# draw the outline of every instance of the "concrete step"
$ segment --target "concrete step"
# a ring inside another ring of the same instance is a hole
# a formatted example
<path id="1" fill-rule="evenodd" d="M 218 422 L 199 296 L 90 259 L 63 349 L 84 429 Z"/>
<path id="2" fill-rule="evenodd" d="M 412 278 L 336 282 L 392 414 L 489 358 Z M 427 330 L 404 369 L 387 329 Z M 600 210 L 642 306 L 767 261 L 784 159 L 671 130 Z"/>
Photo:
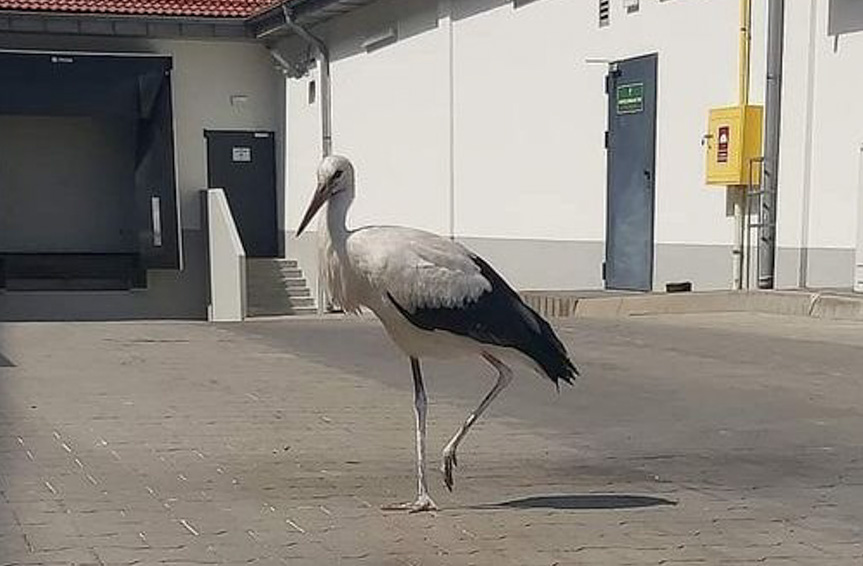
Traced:
<path id="1" fill-rule="evenodd" d="M 310 296 L 308 297 L 291 297 L 289 302 L 292 307 L 314 307 L 314 299 Z"/>
<path id="2" fill-rule="evenodd" d="M 247 313 L 249 317 L 262 316 L 278 316 L 302 313 L 307 314 L 316 313 L 315 303 L 302 272 L 295 260 L 282 259 L 250 258 L 247 264 Z"/>
<path id="3" fill-rule="evenodd" d="M 300 277 L 298 278 L 287 278 L 283 280 L 285 287 L 290 288 L 307 288 L 307 282 L 305 278 Z"/>
<path id="4" fill-rule="evenodd" d="M 311 297 L 311 292 L 309 288 L 305 287 L 286 287 L 285 290 L 288 296 L 292 298 L 298 298 Z"/>
<path id="5" fill-rule="evenodd" d="M 279 316 L 296 314 L 289 308 L 278 309 L 280 308 L 254 306 L 250 305 L 247 308 L 247 316 L 251 318 L 261 316 Z"/>
<path id="6" fill-rule="evenodd" d="M 280 308 L 264 307 L 254 307 L 250 305 L 247 310 L 247 315 L 251 318 L 263 316 L 278 316 L 303 315 L 312 315 L 317 314 L 317 308 L 314 306 L 307 306 Z"/>
<path id="7" fill-rule="evenodd" d="M 249 281 L 247 278 L 247 289 L 256 291 L 265 292 L 269 290 L 277 290 L 280 292 L 299 293 L 308 287 L 304 280 L 302 284 L 288 284 L 286 281 L 275 279 L 271 281 L 264 282 L 259 280 Z"/>
<path id="8" fill-rule="evenodd" d="M 253 269 L 259 268 L 266 269 L 276 266 L 295 269 L 298 268 L 298 263 L 296 260 L 281 258 L 247 258 L 247 266 Z"/>
<path id="9" fill-rule="evenodd" d="M 280 282 L 290 280 L 304 280 L 301 270 L 297 269 L 291 269 L 289 274 L 282 270 L 263 271 L 261 270 L 247 270 L 247 281 L 252 282 L 263 282 L 276 281 Z"/>
<path id="10" fill-rule="evenodd" d="M 275 288 L 271 287 L 263 288 L 258 288 L 248 287 L 247 292 L 250 300 L 255 300 L 259 302 L 269 300 L 283 299 L 287 301 L 291 299 L 307 298 L 311 297 L 311 291 L 307 288 Z"/>
<path id="11" fill-rule="evenodd" d="M 300 315 L 312 315 L 317 314 L 317 307 L 313 306 L 309 307 L 298 307 L 294 309 L 293 314 Z"/>

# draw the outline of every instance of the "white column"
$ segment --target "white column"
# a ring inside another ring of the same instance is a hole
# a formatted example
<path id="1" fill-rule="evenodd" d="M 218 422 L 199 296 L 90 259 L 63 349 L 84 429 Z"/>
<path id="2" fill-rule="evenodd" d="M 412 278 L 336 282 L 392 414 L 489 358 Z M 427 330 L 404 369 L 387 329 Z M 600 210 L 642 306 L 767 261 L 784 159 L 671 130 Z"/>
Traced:
<path id="1" fill-rule="evenodd" d="M 855 258 L 854 281 L 854 291 L 863 293 L 863 145 L 860 146 L 860 164 L 858 184 L 857 207 L 857 240 Z"/>
<path id="2" fill-rule="evenodd" d="M 455 186 L 455 129 L 454 102 L 455 95 L 454 74 L 454 47 L 453 24 L 453 0 L 440 0 L 438 7 L 438 14 L 439 24 L 446 35 L 447 65 L 448 98 L 446 102 L 447 106 L 448 126 L 448 183 L 449 219 L 448 234 L 451 239 L 456 237 L 455 214 L 456 199 Z"/>
<path id="3" fill-rule="evenodd" d="M 207 216 L 209 260 L 210 294 L 208 310 L 208 319 L 212 322 L 241 322 L 246 316 L 246 256 L 223 189 L 210 189 L 205 192 Z"/>

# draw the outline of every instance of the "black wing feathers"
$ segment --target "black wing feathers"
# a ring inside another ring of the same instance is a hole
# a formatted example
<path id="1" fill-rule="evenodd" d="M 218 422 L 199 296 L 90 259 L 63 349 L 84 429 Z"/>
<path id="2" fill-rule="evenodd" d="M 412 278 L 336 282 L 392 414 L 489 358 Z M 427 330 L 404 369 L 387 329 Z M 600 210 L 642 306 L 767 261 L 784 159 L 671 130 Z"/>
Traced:
<path id="1" fill-rule="evenodd" d="M 578 371 L 569 358 L 565 348 L 546 321 L 520 299 L 518 294 L 479 256 L 471 254 L 471 259 L 480 267 L 481 273 L 491 284 L 491 290 L 483 294 L 475 301 L 459 307 L 443 308 L 418 308 L 412 312 L 398 304 L 390 294 L 389 299 L 404 316 L 414 325 L 425 330 L 442 330 L 474 339 L 482 343 L 515 349 L 534 360 L 556 385 L 559 379 L 571 384 Z"/>

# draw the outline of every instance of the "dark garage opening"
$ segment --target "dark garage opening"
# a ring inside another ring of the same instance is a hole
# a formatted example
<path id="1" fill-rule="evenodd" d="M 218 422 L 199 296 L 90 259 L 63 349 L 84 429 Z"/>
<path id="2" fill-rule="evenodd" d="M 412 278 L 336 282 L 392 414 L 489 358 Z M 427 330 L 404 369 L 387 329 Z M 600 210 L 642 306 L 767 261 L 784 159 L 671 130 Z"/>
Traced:
<path id="1" fill-rule="evenodd" d="M 170 72 L 172 59 L 163 56 L 0 51 L 0 258 L 0 285 L 10 290 L 127 289 L 146 286 L 146 269 L 177 269 L 181 268 L 175 176 Z"/>

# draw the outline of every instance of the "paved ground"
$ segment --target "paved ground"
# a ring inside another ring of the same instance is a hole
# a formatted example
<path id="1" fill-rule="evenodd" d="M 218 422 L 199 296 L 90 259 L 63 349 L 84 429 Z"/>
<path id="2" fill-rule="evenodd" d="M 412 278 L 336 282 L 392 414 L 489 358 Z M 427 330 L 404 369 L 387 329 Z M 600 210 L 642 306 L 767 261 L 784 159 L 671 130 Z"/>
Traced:
<path id="1" fill-rule="evenodd" d="M 454 494 L 447 494 L 434 474 L 433 496 L 444 509 L 433 516 L 380 512 L 379 505 L 413 497 L 413 427 L 409 371 L 375 324 L 365 320 L 289 320 L 216 327 L 203 324 L 21 324 L 0 326 L 0 564 L 284 564 L 455 565 L 794 564 L 863 565 L 863 387 L 863 325 L 736 314 L 565 322 L 560 330 L 586 375 L 580 383 L 557 394 L 551 385 L 526 375 L 516 381 L 462 446 Z M 428 363 L 431 440 L 435 467 L 443 443 L 491 383 L 491 373 L 479 362 Z"/>

